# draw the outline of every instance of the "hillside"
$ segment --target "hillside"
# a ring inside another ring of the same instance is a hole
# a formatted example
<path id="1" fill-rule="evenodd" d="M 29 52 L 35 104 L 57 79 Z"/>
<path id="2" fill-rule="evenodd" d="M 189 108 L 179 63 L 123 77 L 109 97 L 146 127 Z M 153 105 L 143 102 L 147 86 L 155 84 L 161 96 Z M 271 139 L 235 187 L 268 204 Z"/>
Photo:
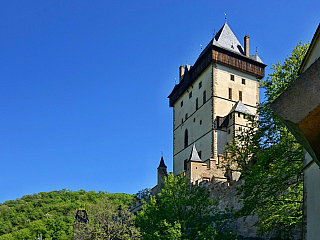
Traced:
<path id="1" fill-rule="evenodd" d="M 23 196 L 22 199 L 10 200 L 0 204 L 0 240 L 32 239 L 33 240 L 40 236 L 44 239 L 71 239 L 73 230 L 72 226 L 77 209 L 84 208 L 90 204 L 95 204 L 101 198 L 107 197 L 116 205 L 120 205 L 129 206 L 134 199 L 134 195 L 119 193 L 96 192 L 92 191 L 87 192 L 83 190 L 75 191 L 63 189 L 63 190 L 47 192 L 41 192 L 37 194 Z"/>

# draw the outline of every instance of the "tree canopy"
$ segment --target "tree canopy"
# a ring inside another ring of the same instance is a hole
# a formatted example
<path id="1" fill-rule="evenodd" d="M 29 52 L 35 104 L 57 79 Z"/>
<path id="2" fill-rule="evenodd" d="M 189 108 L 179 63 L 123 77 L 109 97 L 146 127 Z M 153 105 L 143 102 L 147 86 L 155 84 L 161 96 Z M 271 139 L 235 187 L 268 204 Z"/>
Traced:
<path id="1" fill-rule="evenodd" d="M 291 55 L 286 58 L 283 63 L 272 64 L 272 68 L 273 72 L 268 76 L 266 80 L 261 80 L 260 85 L 265 91 L 265 100 L 259 105 L 256 117 L 247 116 L 252 125 L 237 134 L 234 141 L 228 146 L 224 150 L 229 153 L 228 158 L 228 167 L 236 165 L 238 167 L 232 170 L 240 170 L 245 181 L 239 192 L 242 196 L 244 207 L 238 212 L 239 216 L 247 216 L 251 214 L 256 214 L 258 218 L 256 225 L 259 229 L 259 233 L 262 234 L 275 230 L 283 237 L 289 237 L 297 226 L 301 225 L 302 221 L 303 188 L 302 173 L 302 166 L 303 154 L 301 146 L 277 116 L 271 110 L 270 105 L 297 77 L 300 64 L 307 51 L 309 44 L 302 44 L 300 41 L 295 47 Z"/>
<path id="2" fill-rule="evenodd" d="M 101 198 L 97 204 L 92 204 L 87 207 L 87 212 L 90 219 L 86 224 L 80 222 L 75 226 L 78 236 L 87 236 L 91 239 L 99 239 L 118 240 L 122 239 L 125 240 L 129 240 L 140 239 L 140 234 L 139 230 L 136 226 L 134 221 L 135 217 L 127 208 L 121 205 L 115 205 L 110 199 L 106 198 Z"/>
<path id="3" fill-rule="evenodd" d="M 142 235 L 142 239 L 209 239 L 234 239 L 234 235 L 230 231 L 224 224 L 216 210 L 216 203 L 210 198 L 210 194 L 204 188 L 197 186 L 191 184 L 186 176 L 180 175 L 175 177 L 173 174 L 169 174 L 165 181 L 165 187 L 157 197 L 151 196 L 150 200 L 144 204 L 143 209 L 137 214 L 136 223 L 140 228 Z"/>
<path id="4" fill-rule="evenodd" d="M 123 194 L 117 193 L 113 194 L 101 191 L 97 193 L 93 191 L 87 192 L 83 190 L 75 191 L 63 189 L 63 190 L 47 192 L 41 192 L 37 194 L 30 195 L 26 195 L 19 199 L 6 201 L 0 205 L 0 240 L 23 239 L 31 239 L 33 240 L 40 236 L 44 239 L 58 239 L 60 240 L 72 238 L 73 230 L 72 226 L 75 218 L 76 210 L 80 208 L 84 208 L 91 204 L 96 204 L 100 198 L 107 198 L 116 206 L 122 205 L 127 207 L 132 202 L 134 195 Z"/>

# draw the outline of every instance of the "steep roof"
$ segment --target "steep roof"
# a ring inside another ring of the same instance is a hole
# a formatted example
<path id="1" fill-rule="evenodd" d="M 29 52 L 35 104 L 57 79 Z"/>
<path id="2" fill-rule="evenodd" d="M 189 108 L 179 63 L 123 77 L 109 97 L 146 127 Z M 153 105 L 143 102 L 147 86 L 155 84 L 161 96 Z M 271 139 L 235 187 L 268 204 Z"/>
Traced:
<path id="1" fill-rule="evenodd" d="M 163 167 L 163 168 L 167 168 L 167 166 L 165 165 L 163 157 L 161 157 L 160 163 L 158 168 Z"/>
<path id="2" fill-rule="evenodd" d="M 242 101 L 239 100 L 233 107 L 229 113 L 235 112 L 246 113 L 250 115 L 253 115 L 248 109 L 242 102 Z"/>
<path id="3" fill-rule="evenodd" d="M 188 161 L 191 161 L 202 162 L 202 161 L 199 156 L 198 151 L 196 149 L 195 144 L 193 144 L 192 150 Z"/>
<path id="4" fill-rule="evenodd" d="M 229 50 L 235 52 L 239 53 L 244 55 L 244 50 L 242 46 L 230 28 L 226 22 L 221 29 L 218 32 L 213 39 L 212 44 Z"/>
<path id="5" fill-rule="evenodd" d="M 213 38 L 200 54 L 198 60 L 208 48 L 213 45 L 227 50 L 243 56 L 245 57 L 244 49 L 235 35 L 227 23 L 226 22 Z M 251 59 L 257 62 L 262 63 L 264 64 L 260 58 L 257 54 L 247 57 L 247 58 Z"/>
<path id="6" fill-rule="evenodd" d="M 176 102 L 181 96 L 193 83 L 202 73 L 209 65 L 212 61 L 213 62 L 224 65 L 230 67 L 261 79 L 265 76 L 265 68 L 266 66 L 257 55 L 253 55 L 249 57 L 244 54 L 243 48 L 238 40 L 230 28 L 226 22 L 218 32 L 211 40 L 200 54 L 198 58 L 195 62 L 194 66 L 186 65 L 184 74 L 182 79 L 179 83 L 175 85 L 172 91 L 168 96 L 169 100 L 169 106 L 173 107 Z M 245 64 L 238 64 L 237 61 L 240 61 Z M 254 67 L 246 67 L 249 65 Z M 229 56 L 232 61 L 229 61 Z"/>

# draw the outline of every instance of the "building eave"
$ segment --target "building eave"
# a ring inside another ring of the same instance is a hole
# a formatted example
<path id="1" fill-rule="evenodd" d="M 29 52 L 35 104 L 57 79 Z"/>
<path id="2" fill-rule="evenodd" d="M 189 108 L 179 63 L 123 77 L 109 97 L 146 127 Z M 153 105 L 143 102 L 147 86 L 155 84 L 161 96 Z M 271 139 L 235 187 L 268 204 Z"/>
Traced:
<path id="1" fill-rule="evenodd" d="M 215 45 L 212 45 L 204 51 L 199 57 L 192 68 L 190 69 L 188 78 L 184 77 L 184 79 L 177 85 L 174 88 L 168 97 L 169 99 L 169 106 L 173 107 L 175 103 L 181 96 L 193 83 L 211 63 L 217 63 L 228 67 L 248 74 L 254 76 L 259 79 L 263 78 L 265 74 L 265 70 L 266 64 L 253 60 L 246 56 Z"/>
<path id="2" fill-rule="evenodd" d="M 320 70 L 320 57 L 292 83 L 271 105 L 271 107 L 275 113 L 286 125 L 296 138 L 309 153 L 315 162 L 320 166 L 320 150 L 319 146 L 320 140 L 320 126 L 318 123 L 320 115 L 320 97 L 318 93 L 320 90 L 319 74 Z"/>
<path id="3" fill-rule="evenodd" d="M 320 40 L 320 22 L 315 33 L 313 37 L 308 50 L 303 60 L 302 61 L 299 69 L 298 72 L 299 75 L 304 71 L 306 70 L 306 66 L 309 60 L 312 55 L 314 49 L 316 45 Z"/>

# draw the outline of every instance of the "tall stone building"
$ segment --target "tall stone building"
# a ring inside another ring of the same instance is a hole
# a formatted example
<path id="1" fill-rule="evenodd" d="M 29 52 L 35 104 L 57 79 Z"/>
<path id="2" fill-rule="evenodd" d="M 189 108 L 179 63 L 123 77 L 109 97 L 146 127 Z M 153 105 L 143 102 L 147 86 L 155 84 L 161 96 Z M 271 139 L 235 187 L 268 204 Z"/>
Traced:
<path id="1" fill-rule="evenodd" d="M 179 84 L 176 85 L 168 97 L 170 107 L 173 107 L 173 171 L 175 175 L 185 170 L 193 182 L 203 177 L 212 180 L 213 176 L 218 182 L 227 180 L 226 175 L 216 167 L 224 153 L 223 148 L 234 138 L 236 130 L 246 127 L 245 113 L 255 114 L 257 105 L 259 101 L 259 84 L 258 79 L 264 78 L 264 70 L 266 66 L 257 55 L 249 55 L 249 36 L 244 36 L 244 49 L 242 46 L 226 22 L 201 53 L 193 66 L 180 66 Z M 202 172 L 208 171 L 207 176 Z M 190 168 L 194 168 L 192 173 Z"/>

